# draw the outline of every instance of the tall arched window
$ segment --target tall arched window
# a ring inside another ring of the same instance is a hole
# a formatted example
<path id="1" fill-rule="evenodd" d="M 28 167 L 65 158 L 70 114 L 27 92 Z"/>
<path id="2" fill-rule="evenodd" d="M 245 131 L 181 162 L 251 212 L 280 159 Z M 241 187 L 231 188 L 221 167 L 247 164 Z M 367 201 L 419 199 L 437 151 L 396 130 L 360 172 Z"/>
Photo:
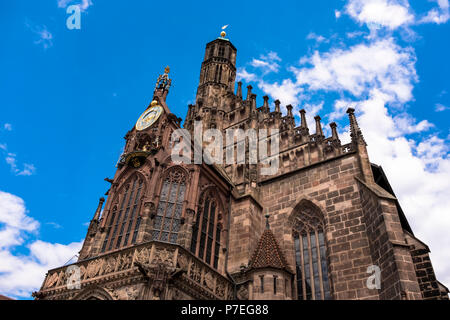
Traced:
<path id="1" fill-rule="evenodd" d="M 135 175 L 119 190 L 119 203 L 112 208 L 106 224 L 106 236 L 102 246 L 102 252 L 108 251 L 132 244 L 136 241 L 134 235 L 139 227 L 140 222 L 140 218 L 139 214 L 140 210 L 140 198 L 143 193 L 144 184 L 142 179 Z M 130 235 L 133 231 L 133 241 L 130 241 Z"/>
<path id="2" fill-rule="evenodd" d="M 156 240 L 173 243 L 177 243 L 178 234 L 181 223 L 181 216 L 186 187 L 185 183 L 186 179 L 184 172 L 178 168 L 170 170 L 163 182 L 157 212 L 154 223 L 152 235 L 153 240 Z"/>
<path id="3" fill-rule="evenodd" d="M 219 210 L 217 200 L 212 191 L 207 191 L 201 198 L 193 228 L 191 244 L 191 252 L 215 268 L 217 268 L 218 264 L 220 244 L 221 228 L 221 223 L 219 223 Z"/>
<path id="4" fill-rule="evenodd" d="M 307 201 L 303 201 L 297 207 L 294 214 L 293 229 L 295 252 L 297 283 L 298 298 L 302 300 L 318 300 L 331 299 L 326 252 L 326 246 L 324 234 L 324 222 L 320 209 L 313 204 Z"/>

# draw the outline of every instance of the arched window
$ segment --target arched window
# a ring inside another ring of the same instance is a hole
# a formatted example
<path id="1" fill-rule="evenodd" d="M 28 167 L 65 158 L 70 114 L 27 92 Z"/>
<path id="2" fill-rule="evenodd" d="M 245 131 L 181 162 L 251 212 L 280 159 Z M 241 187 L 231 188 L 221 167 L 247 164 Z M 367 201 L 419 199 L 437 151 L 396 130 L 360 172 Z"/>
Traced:
<path id="1" fill-rule="evenodd" d="M 319 208 L 310 202 L 304 201 L 296 208 L 294 215 L 293 228 L 295 252 L 297 283 L 298 298 L 302 300 L 318 300 L 331 299 L 326 252 L 326 246 L 324 234 L 324 224 L 322 215 Z"/>
<path id="2" fill-rule="evenodd" d="M 106 236 L 102 246 L 102 252 L 109 251 L 113 249 L 117 249 L 135 242 L 135 234 L 139 228 L 140 220 L 139 211 L 140 213 L 140 197 L 143 193 L 143 180 L 136 175 L 135 175 L 118 191 L 120 202 L 114 206 L 108 218 L 106 226 Z M 133 231 L 133 240 L 130 242 L 130 235 Z"/>
<path id="3" fill-rule="evenodd" d="M 221 232 L 221 223 L 219 223 L 219 211 L 218 204 L 216 199 L 211 191 L 207 191 L 201 198 L 199 207 L 193 227 L 191 246 L 190 251 L 215 268 L 217 268 L 218 264 Z"/>
<path id="4" fill-rule="evenodd" d="M 180 228 L 182 208 L 185 195 L 186 186 L 185 182 L 186 178 L 184 173 L 180 168 L 176 168 L 169 171 L 163 182 L 157 212 L 154 223 L 152 235 L 153 240 L 156 240 L 173 243 L 177 243 L 178 233 Z"/>

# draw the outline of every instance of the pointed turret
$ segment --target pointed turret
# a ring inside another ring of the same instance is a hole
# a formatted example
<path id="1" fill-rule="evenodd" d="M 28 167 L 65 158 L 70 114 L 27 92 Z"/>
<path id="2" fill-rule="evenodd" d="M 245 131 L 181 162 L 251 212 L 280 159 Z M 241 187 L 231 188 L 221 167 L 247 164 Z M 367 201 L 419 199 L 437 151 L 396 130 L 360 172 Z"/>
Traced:
<path id="1" fill-rule="evenodd" d="M 356 119 L 355 114 L 354 115 L 355 109 L 353 108 L 349 108 L 348 107 L 347 112 L 349 116 L 350 126 L 350 134 L 353 143 L 363 143 L 361 144 L 367 145 L 365 141 Z"/>
<path id="2" fill-rule="evenodd" d="M 374 179 L 372 170 L 366 146 L 367 146 L 361 131 L 358 124 L 354 113 L 356 109 L 348 108 L 347 112 L 349 116 L 350 126 L 350 134 L 353 146 L 354 149 L 358 152 L 359 156 L 362 173 L 362 176 L 365 182 L 369 184 L 374 183 Z"/>
<path id="3" fill-rule="evenodd" d="M 99 200 L 99 203 L 97 208 L 95 212 L 93 220 L 99 221 L 97 220 L 99 220 L 102 207 L 105 200 L 102 196 Z"/>

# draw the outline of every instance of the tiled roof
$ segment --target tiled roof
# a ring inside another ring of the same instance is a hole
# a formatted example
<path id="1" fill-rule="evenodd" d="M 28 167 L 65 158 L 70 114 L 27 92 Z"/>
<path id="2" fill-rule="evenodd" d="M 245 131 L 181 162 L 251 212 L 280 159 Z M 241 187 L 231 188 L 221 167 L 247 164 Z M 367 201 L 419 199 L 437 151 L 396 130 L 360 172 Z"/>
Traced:
<path id="1" fill-rule="evenodd" d="M 290 272 L 285 258 L 271 230 L 269 229 L 265 229 L 252 256 L 251 261 L 250 259 L 249 269 L 265 268 L 270 267 L 279 269 L 283 269 Z"/>

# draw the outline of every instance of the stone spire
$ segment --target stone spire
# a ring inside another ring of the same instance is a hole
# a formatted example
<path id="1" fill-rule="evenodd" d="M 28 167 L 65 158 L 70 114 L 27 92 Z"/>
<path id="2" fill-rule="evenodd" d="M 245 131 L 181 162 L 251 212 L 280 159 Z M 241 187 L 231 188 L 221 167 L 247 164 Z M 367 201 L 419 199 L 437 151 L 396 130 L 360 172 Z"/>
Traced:
<path id="1" fill-rule="evenodd" d="M 332 132 L 332 139 L 338 141 L 339 141 L 339 139 L 337 131 L 337 124 L 335 122 L 331 122 L 333 123 L 330 123 L 330 127 Z"/>
<path id="2" fill-rule="evenodd" d="M 366 147 L 367 145 L 358 124 L 354 112 L 356 111 L 352 108 L 348 108 L 347 112 L 349 116 L 350 124 L 350 133 L 353 146 L 354 150 L 357 151 L 359 157 L 361 169 L 362 177 L 366 183 L 370 184 L 375 183 L 371 165 Z"/>
<path id="3" fill-rule="evenodd" d="M 287 110 L 287 116 L 293 118 L 293 116 L 292 112 L 293 106 L 290 104 L 286 106 Z"/>
<path id="4" fill-rule="evenodd" d="M 256 99 L 257 95 L 255 94 L 251 94 L 251 98 L 250 96 L 251 102 L 251 109 L 252 111 L 256 111 L 257 107 L 256 106 Z"/>
<path id="5" fill-rule="evenodd" d="M 266 214 L 265 216 L 266 220 L 266 229 L 269 230 L 270 228 L 269 220 L 270 214 Z"/>
<path id="6" fill-rule="evenodd" d="M 251 99 L 252 91 L 252 87 L 253 86 L 249 85 L 247 87 L 247 96 L 246 100 L 250 101 L 249 100 Z"/>
<path id="7" fill-rule="evenodd" d="M 308 129 L 306 118 L 306 111 L 303 109 L 302 109 L 298 112 L 300 113 L 301 123 L 300 127 L 306 129 Z"/>
<path id="8" fill-rule="evenodd" d="M 278 99 L 274 101 L 275 105 L 275 111 L 276 113 L 280 113 L 281 112 L 280 109 L 280 102 Z"/>
<path id="9" fill-rule="evenodd" d="M 240 81 L 239 80 L 238 85 L 236 95 L 238 98 L 242 99 L 242 82 Z"/>
<path id="10" fill-rule="evenodd" d="M 105 200 L 102 196 L 99 200 L 99 203 L 97 208 L 95 212 L 95 214 L 93 220 L 97 220 L 97 221 L 99 220 L 102 207 Z"/>
<path id="11" fill-rule="evenodd" d="M 349 108 L 348 107 L 347 112 L 349 116 L 350 126 L 350 135 L 353 143 L 360 143 L 366 145 L 367 145 L 365 141 L 356 119 L 355 114 L 354 115 L 355 109 L 353 108 Z"/>
<path id="12" fill-rule="evenodd" d="M 314 117 L 316 125 L 316 135 L 319 136 L 323 136 L 323 131 L 321 125 L 321 117 L 318 115 Z"/>
<path id="13" fill-rule="evenodd" d="M 266 94 L 265 96 L 263 96 L 264 101 L 263 106 L 263 112 L 264 112 L 268 113 L 270 110 L 269 104 L 268 102 L 269 98 Z"/>

